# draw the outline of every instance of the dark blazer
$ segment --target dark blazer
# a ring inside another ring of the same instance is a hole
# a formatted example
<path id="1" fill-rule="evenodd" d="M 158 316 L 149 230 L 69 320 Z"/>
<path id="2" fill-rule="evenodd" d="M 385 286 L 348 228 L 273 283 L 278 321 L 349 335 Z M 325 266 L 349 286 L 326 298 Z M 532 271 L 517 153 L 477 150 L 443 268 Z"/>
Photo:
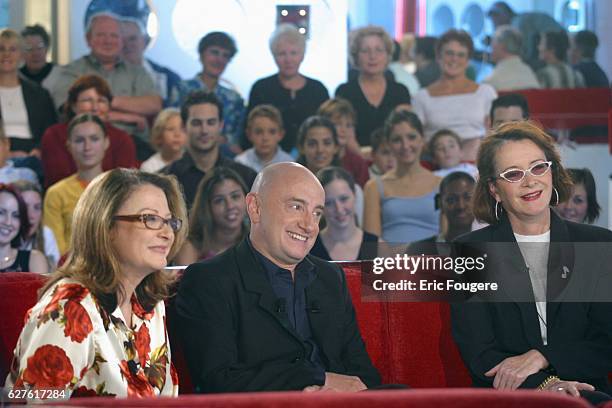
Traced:
<path id="1" fill-rule="evenodd" d="M 612 231 L 597 227 L 564 221 L 551 210 L 550 246 L 548 263 L 546 319 L 547 329 L 547 345 L 543 345 L 535 302 L 519 302 L 509 298 L 502 302 L 467 302 L 451 304 L 452 333 L 475 385 L 479 387 L 492 387 L 493 377 L 485 377 L 484 373 L 508 357 L 519 355 L 533 349 L 540 351 L 550 363 L 549 368 L 528 376 L 520 388 L 535 388 L 550 375 L 558 375 L 561 379 L 591 383 L 598 391 L 610 392 L 607 376 L 612 369 L 612 303 L 596 302 L 576 302 L 549 301 L 563 295 L 564 286 L 582 281 L 591 286 L 607 286 L 601 290 L 610 294 L 612 290 L 609 279 L 603 283 L 593 281 L 598 274 L 579 266 L 578 259 L 584 257 L 579 242 L 599 243 L 612 242 Z M 524 296 L 526 288 L 533 297 L 533 292 L 527 268 L 513 234 L 509 220 L 504 216 L 499 223 L 465 235 L 456 240 L 460 252 L 467 247 L 475 247 L 480 243 L 510 243 L 503 247 L 499 259 L 487 261 L 489 271 L 510 286 L 509 292 L 520 289 Z M 563 278 L 562 274 L 565 267 L 572 272 L 570 279 Z M 610 268 L 600 259 L 597 264 L 608 273 Z M 581 279 L 585 274 L 589 278 Z"/>
<path id="2" fill-rule="evenodd" d="M 57 123 L 57 114 L 51 97 L 49 93 L 46 89 L 31 81 L 20 77 L 19 79 L 26 108 L 28 117 L 29 126 L 32 136 L 31 142 L 27 143 L 29 148 L 28 151 L 35 147 L 39 147 L 44 131 L 50 126 Z M 0 111 L 0 118 L 3 116 Z"/>
<path id="3" fill-rule="evenodd" d="M 176 303 L 180 331 L 193 382 L 199 392 L 224 392 L 282 390 L 300 390 L 317 382 L 311 369 L 305 363 L 305 346 L 289 323 L 286 313 L 279 310 L 278 302 L 264 269 L 245 240 L 219 256 L 190 266 L 182 277 Z M 380 377 L 370 360 L 359 332 L 352 303 L 343 272 L 338 266 L 309 255 L 303 261 L 315 264 L 317 277 L 306 289 L 306 304 L 318 306 L 307 311 L 313 336 L 317 344 L 326 371 L 357 376 L 369 387 L 380 385 Z"/>

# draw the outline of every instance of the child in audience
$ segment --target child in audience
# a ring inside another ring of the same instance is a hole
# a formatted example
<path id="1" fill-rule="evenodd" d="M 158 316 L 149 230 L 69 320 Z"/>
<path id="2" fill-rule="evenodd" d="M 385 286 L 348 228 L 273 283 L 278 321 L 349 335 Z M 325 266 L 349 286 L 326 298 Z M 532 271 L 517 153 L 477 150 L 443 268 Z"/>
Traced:
<path id="1" fill-rule="evenodd" d="M 457 171 L 461 171 L 469 174 L 476 179 L 478 174 L 476 166 L 470 163 L 461 163 L 462 152 L 461 151 L 461 139 L 456 133 L 448 129 L 442 129 L 434 133 L 429 144 L 429 149 L 432 156 L 434 164 L 439 168 L 433 173 L 440 177 L 444 177 L 449 174 Z"/>
<path id="2" fill-rule="evenodd" d="M 289 161 L 294 161 L 293 157 L 284 151 L 279 146 L 279 142 L 284 138 L 284 130 L 281 113 L 275 106 L 265 104 L 256 106 L 249 114 L 247 120 L 246 134 L 249 141 L 253 146 L 237 156 L 234 160 L 253 169 L 257 172 L 261 171 L 265 166 L 274 163 Z"/>
<path id="3" fill-rule="evenodd" d="M 56 267 L 59 260 L 60 256 L 56 240 L 52 230 L 48 227 L 42 225 L 42 190 L 39 184 L 24 180 L 20 180 L 12 184 L 15 189 L 20 193 L 22 198 L 26 205 L 30 228 L 24 237 L 21 243 L 20 249 L 26 250 L 37 249 L 44 253 L 52 269 Z"/>
<path id="4" fill-rule="evenodd" d="M 30 228 L 30 224 L 28 220 L 27 208 L 22 198 L 12 186 L 4 184 L 0 184 L 0 273 L 5 272 L 25 272 L 48 273 L 48 268 L 47 261 L 44 255 L 38 250 L 26 250 L 18 249 L 20 244 L 27 234 Z"/>
<path id="5" fill-rule="evenodd" d="M 52 229 L 55 235 L 60 253 L 65 254 L 68 249 L 72 228 L 72 215 L 77 202 L 90 181 L 103 172 L 102 167 L 102 162 L 106 151 L 109 146 L 109 141 L 104 123 L 98 116 L 88 113 L 84 113 L 73 118 L 68 125 L 68 136 L 67 145 L 77 167 L 76 173 L 59 181 L 48 189 L 44 201 L 44 223 Z"/>
<path id="6" fill-rule="evenodd" d="M 151 144 L 158 152 L 142 163 L 140 170 L 151 172 L 156 172 L 164 167 L 181 158 L 183 154 L 185 145 L 187 141 L 187 136 L 183 129 L 182 122 L 179 109 L 174 108 L 166 108 L 159 113 L 154 123 L 151 133 Z"/>
<path id="7" fill-rule="evenodd" d="M 369 172 L 370 178 L 375 178 L 380 177 L 389 171 L 394 169 L 396 164 L 396 160 L 389 144 L 384 136 L 384 132 L 382 128 L 378 128 L 371 134 L 371 147 L 372 163 L 369 168 Z"/>
<path id="8" fill-rule="evenodd" d="M 338 138 L 339 147 L 338 154 L 341 160 L 342 167 L 348 171 L 362 188 L 369 178 L 368 163 L 361 155 L 360 147 L 357 141 L 355 130 L 356 114 L 350 102 L 342 98 L 334 98 L 323 103 L 318 110 L 318 114 L 330 120 L 334 124 Z"/>
<path id="9" fill-rule="evenodd" d="M 175 258 L 175 264 L 186 265 L 215 256 L 238 243 L 248 234 L 249 230 L 245 198 L 248 192 L 245 183 L 237 173 L 228 167 L 217 167 L 206 177 L 199 184 L 194 203 L 189 215 L 189 237 Z"/>
<path id="10" fill-rule="evenodd" d="M 10 153 L 10 140 L 6 137 L 3 126 L 1 116 L 0 118 L 0 183 L 9 184 L 19 180 L 26 180 L 34 183 L 38 183 L 38 178 L 35 172 L 31 169 L 27 167 L 16 167 L 14 161 L 20 159 L 9 159 Z"/>

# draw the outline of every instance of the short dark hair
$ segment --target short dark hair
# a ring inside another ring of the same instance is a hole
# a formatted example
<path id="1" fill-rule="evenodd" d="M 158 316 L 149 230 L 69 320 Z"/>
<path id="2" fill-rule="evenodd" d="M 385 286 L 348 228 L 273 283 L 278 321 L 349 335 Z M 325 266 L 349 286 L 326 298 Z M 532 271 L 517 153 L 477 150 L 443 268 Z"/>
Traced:
<path id="1" fill-rule="evenodd" d="M 403 110 L 398 110 L 396 111 L 392 111 L 386 120 L 384 124 L 384 136 L 386 141 L 388 141 L 391 135 L 393 128 L 397 125 L 404 122 L 409 124 L 413 128 L 424 138 L 423 125 L 419 118 L 414 112 Z"/>
<path id="2" fill-rule="evenodd" d="M 335 180 L 342 180 L 346 182 L 348 186 L 354 194 L 356 190 L 355 186 L 355 182 L 353 176 L 348 172 L 344 168 L 336 166 L 330 166 L 322 169 L 318 171 L 316 175 L 319 181 L 323 187 Z"/>
<path id="3" fill-rule="evenodd" d="M 373 153 L 377 152 L 381 146 L 382 145 L 387 142 L 385 136 L 384 131 L 382 127 L 380 127 L 371 132 L 370 139 L 371 144 L 372 152 Z"/>
<path id="4" fill-rule="evenodd" d="M 319 127 L 327 128 L 331 132 L 333 141 L 336 146 L 339 146 L 339 142 L 335 126 L 331 120 L 321 115 L 315 115 L 309 117 L 303 122 L 298 131 L 297 140 L 297 144 L 298 150 L 301 150 L 305 144 L 308 133 L 312 128 Z M 307 167 L 306 159 L 304 155 L 300 152 L 296 162 Z M 331 163 L 332 166 L 340 166 L 340 158 L 338 153 L 336 153 Z"/>
<path id="5" fill-rule="evenodd" d="M 415 41 L 415 55 L 421 55 L 428 60 L 432 61 L 435 60 L 435 53 L 437 42 L 437 38 L 432 36 L 426 36 L 422 37 L 417 37 Z"/>
<path id="6" fill-rule="evenodd" d="M 436 209 L 442 208 L 441 202 L 443 193 L 444 194 L 451 184 L 457 181 L 464 181 L 471 185 L 475 185 L 476 181 L 474 177 L 470 174 L 466 172 L 462 171 L 454 171 L 445 176 L 441 181 L 439 185 L 439 193 L 437 193 L 435 197 L 435 201 Z"/>
<path id="7" fill-rule="evenodd" d="M 516 93 L 511 93 L 502 95 L 495 99 L 492 103 L 490 111 L 490 116 L 491 122 L 493 122 L 494 114 L 495 109 L 502 107 L 505 108 L 513 106 L 517 106 L 521 108 L 522 112 L 523 119 L 528 120 L 530 115 L 529 108 L 527 100 L 523 95 Z"/>
<path id="8" fill-rule="evenodd" d="M 594 32 L 587 30 L 582 30 L 575 34 L 574 41 L 575 47 L 579 49 L 581 54 L 583 58 L 587 58 L 592 59 L 595 57 L 595 52 L 599 44 L 598 37 Z"/>
<path id="9" fill-rule="evenodd" d="M 211 104 L 217 107 L 218 111 L 218 117 L 220 121 L 223 120 L 223 106 L 221 102 L 214 93 L 201 90 L 197 90 L 188 94 L 186 98 L 183 102 L 180 109 L 182 122 L 186 126 L 189 116 L 189 110 L 191 106 L 202 104 Z"/>
<path id="10" fill-rule="evenodd" d="M 585 220 L 590 224 L 594 222 L 599 217 L 601 208 L 596 197 L 596 186 L 594 178 L 590 170 L 586 168 L 579 169 L 575 168 L 569 168 L 567 170 L 571 178 L 574 185 L 583 184 L 587 195 L 587 213 Z"/>
<path id="11" fill-rule="evenodd" d="M 50 37 L 44 27 L 39 24 L 34 24 L 36 25 L 26 26 L 21 32 L 21 37 L 32 36 L 40 36 L 44 44 L 48 48 L 50 44 Z"/>
<path id="12" fill-rule="evenodd" d="M 564 31 L 549 31 L 543 34 L 545 39 L 545 45 L 547 50 L 551 50 L 560 61 L 567 61 L 567 53 L 569 46 L 569 39 L 567 33 Z"/>
<path id="13" fill-rule="evenodd" d="M 456 29 L 450 29 L 443 34 L 438 41 L 436 47 L 436 53 L 440 55 L 442 48 L 448 43 L 452 41 L 456 41 L 463 46 L 468 49 L 468 57 L 472 57 L 474 50 L 474 46 L 472 38 L 469 33 L 464 30 Z"/>
<path id="14" fill-rule="evenodd" d="M 198 53 L 200 54 L 208 48 L 212 46 L 217 46 L 224 49 L 229 50 L 231 59 L 237 52 L 237 48 L 234 39 L 226 33 L 218 31 L 214 31 L 207 34 L 201 38 L 198 44 Z"/>
<path id="15" fill-rule="evenodd" d="M 76 104 L 79 96 L 83 92 L 93 88 L 99 95 L 108 99 L 109 104 L 111 103 L 113 96 L 108 82 L 103 78 L 94 74 L 88 74 L 79 77 L 73 82 L 68 91 L 68 96 L 63 109 L 69 121 L 71 119 L 77 114 L 72 110 L 72 105 Z"/>

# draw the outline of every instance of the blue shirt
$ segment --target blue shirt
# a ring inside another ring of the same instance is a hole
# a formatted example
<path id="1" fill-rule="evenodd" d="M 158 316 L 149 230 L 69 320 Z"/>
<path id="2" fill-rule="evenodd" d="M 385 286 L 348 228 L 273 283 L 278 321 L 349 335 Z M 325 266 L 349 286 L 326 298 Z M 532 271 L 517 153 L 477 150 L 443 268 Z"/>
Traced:
<path id="1" fill-rule="evenodd" d="M 285 311 L 289 322 L 303 343 L 307 360 L 311 365 L 315 379 L 322 385 L 325 381 L 325 368 L 320 356 L 319 349 L 312 335 L 310 324 L 307 314 L 307 307 L 305 290 L 316 278 L 315 267 L 309 260 L 302 260 L 294 270 L 295 278 L 294 282 L 290 271 L 276 265 L 253 247 L 251 241 L 247 238 L 248 245 L 259 260 L 265 271 L 274 293 L 279 300 L 279 312 Z"/>
<path id="2" fill-rule="evenodd" d="M 239 93 L 233 90 L 218 84 L 213 92 L 220 101 L 223 107 L 223 118 L 224 122 L 223 133 L 231 144 L 238 144 L 246 109 L 242 98 Z M 191 92 L 198 90 L 210 91 L 201 78 L 199 73 L 193 79 L 181 81 L 179 85 L 179 99 L 175 105 L 181 104 Z"/>

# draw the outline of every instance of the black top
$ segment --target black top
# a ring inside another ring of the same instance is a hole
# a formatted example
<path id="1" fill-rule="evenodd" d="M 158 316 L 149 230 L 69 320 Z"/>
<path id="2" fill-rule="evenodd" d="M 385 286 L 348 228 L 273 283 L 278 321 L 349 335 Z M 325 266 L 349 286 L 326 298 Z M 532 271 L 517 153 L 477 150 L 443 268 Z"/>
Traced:
<path id="1" fill-rule="evenodd" d="M 357 260 L 373 260 L 377 255 L 377 250 L 378 236 L 367 232 L 363 230 L 363 235 L 361 245 L 358 253 Z M 331 257 L 319 235 L 316 239 L 315 243 L 309 254 L 313 255 L 325 260 L 332 261 Z"/>
<path id="2" fill-rule="evenodd" d="M 319 349 L 313 337 L 307 311 L 315 306 L 307 307 L 305 288 L 309 286 L 317 277 L 312 263 L 302 261 L 295 267 L 295 282 L 290 271 L 279 267 L 251 246 L 250 239 L 246 238 L 250 248 L 257 257 L 267 273 L 267 277 L 278 300 L 277 311 L 286 315 L 291 326 L 303 341 L 306 352 L 307 361 L 311 363 L 314 377 L 320 385 L 325 382 L 325 367 L 321 359 Z"/>
<path id="3" fill-rule="evenodd" d="M 301 89 L 297 91 L 293 99 L 291 95 L 291 91 L 283 87 L 277 74 L 270 76 L 256 81 L 252 87 L 250 93 L 247 111 L 247 115 L 255 106 L 263 104 L 271 104 L 280 110 L 282 117 L 285 130 L 285 135 L 279 144 L 283 150 L 290 152 L 296 145 L 297 133 L 300 126 L 306 118 L 315 114 L 320 105 L 330 97 L 326 87 L 319 81 L 305 76 L 306 81 L 305 86 Z M 247 148 L 251 146 L 245 137 L 243 141 L 243 147 Z"/>
<path id="4" fill-rule="evenodd" d="M 182 186 L 187 208 L 191 208 L 200 182 L 206 174 L 197 167 L 190 154 L 186 151 L 182 158 L 163 168 L 160 172 L 164 174 L 170 174 L 175 175 Z M 248 191 L 251 187 L 257 174 L 255 171 L 250 168 L 225 157 L 219 153 L 218 158 L 214 166 L 214 168 L 224 166 L 230 168 L 238 173 L 244 181 Z"/>
<path id="5" fill-rule="evenodd" d="M 609 87 L 610 85 L 609 81 L 607 76 L 600 66 L 594 61 L 590 60 L 585 60 L 587 61 L 582 61 L 573 67 L 581 73 L 584 79 L 586 87 Z"/>
<path id="6" fill-rule="evenodd" d="M 36 73 L 30 73 L 30 72 L 25 64 L 19 70 L 22 75 L 28 79 L 40 85 L 44 79 L 48 76 L 52 69 L 53 69 L 54 65 L 53 63 L 46 63 L 44 67 L 40 71 Z"/>
<path id="7" fill-rule="evenodd" d="M 29 263 L 31 251 L 29 250 L 18 250 L 15 260 L 12 265 L 3 269 L 0 269 L 0 273 L 3 272 L 30 272 Z"/>
<path id="8" fill-rule="evenodd" d="M 360 146 L 371 146 L 371 135 L 374 130 L 382 126 L 387 117 L 396 106 L 400 104 L 411 104 L 411 98 L 408 90 L 404 85 L 391 81 L 387 81 L 386 90 L 380 105 L 376 107 L 370 104 L 367 100 L 357 80 L 353 80 L 346 83 L 342 84 L 336 89 L 335 96 L 344 98 L 351 102 L 357 114 L 356 133 Z"/>

